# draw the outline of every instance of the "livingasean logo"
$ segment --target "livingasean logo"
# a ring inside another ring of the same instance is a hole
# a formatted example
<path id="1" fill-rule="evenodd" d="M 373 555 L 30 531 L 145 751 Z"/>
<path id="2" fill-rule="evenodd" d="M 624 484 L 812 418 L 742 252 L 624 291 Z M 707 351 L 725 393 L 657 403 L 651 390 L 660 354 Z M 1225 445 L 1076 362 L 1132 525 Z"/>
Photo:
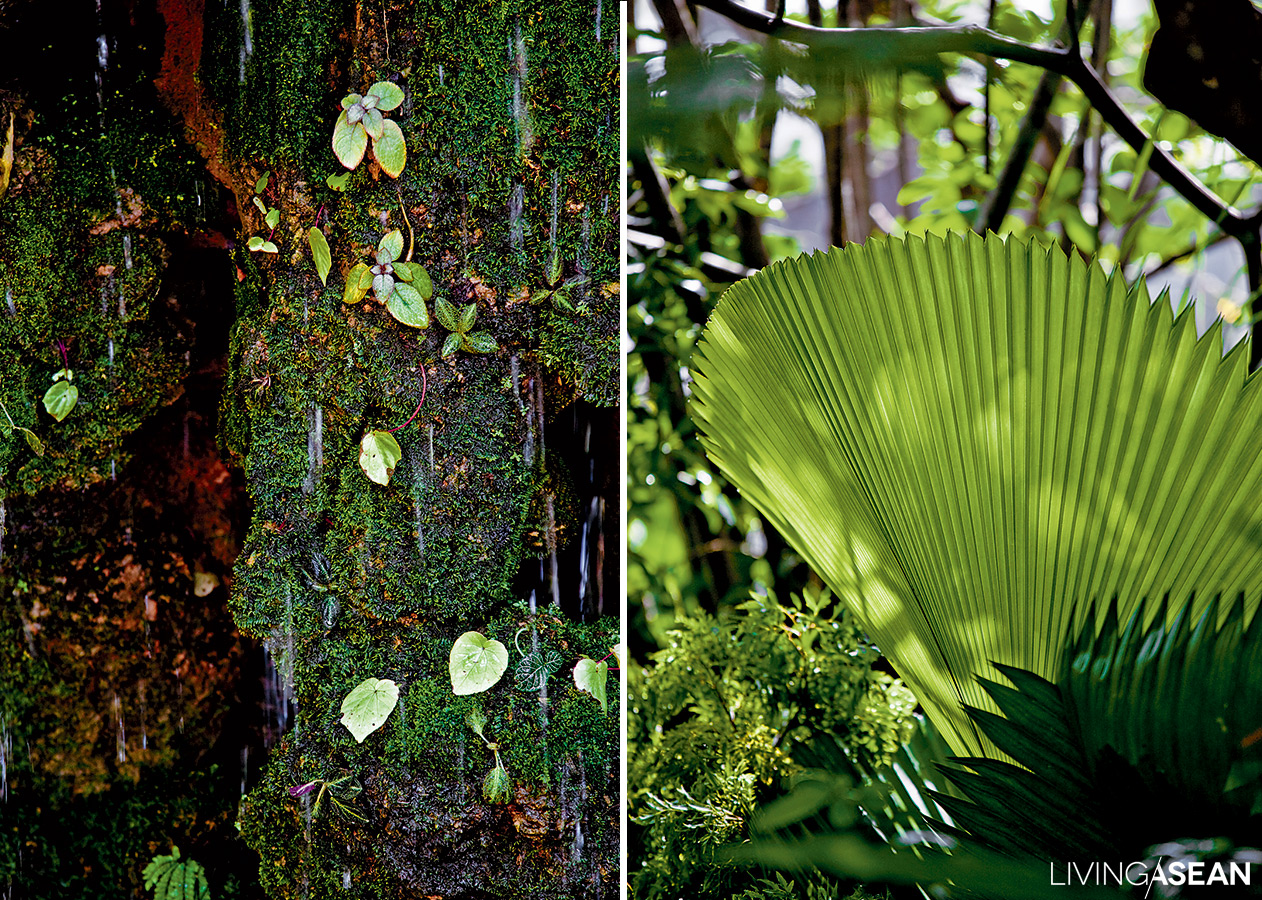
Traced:
<path id="1" fill-rule="evenodd" d="M 1158 897 L 1176 896 L 1180 888 L 1187 886 L 1251 886 L 1255 863 L 1248 861 L 1207 861 L 1183 859 L 1131 862 L 1050 863 L 1050 885 L 1055 886 L 1096 886 L 1143 887 L 1146 898 L 1156 885 Z"/>

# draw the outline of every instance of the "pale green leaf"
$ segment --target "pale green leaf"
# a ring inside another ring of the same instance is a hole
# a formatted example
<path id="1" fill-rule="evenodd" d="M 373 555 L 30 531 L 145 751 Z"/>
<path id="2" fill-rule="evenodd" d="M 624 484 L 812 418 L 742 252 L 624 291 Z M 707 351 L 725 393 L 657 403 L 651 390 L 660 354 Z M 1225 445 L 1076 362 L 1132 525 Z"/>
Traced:
<path id="1" fill-rule="evenodd" d="M 384 252 L 387 256 L 379 262 L 392 262 L 401 258 L 403 247 L 403 238 L 400 229 L 394 229 L 383 235 L 378 245 L 379 252 Z"/>
<path id="2" fill-rule="evenodd" d="M 344 291 L 343 302 L 351 304 L 360 302 L 372 286 L 373 278 L 370 268 L 361 263 L 354 265 L 348 274 Z"/>
<path id="3" fill-rule="evenodd" d="M 341 722 L 361 744 L 368 735 L 383 725 L 397 704 L 399 693 L 396 683 L 387 679 L 378 679 L 370 677 L 362 682 L 350 692 L 341 704 Z"/>
<path id="4" fill-rule="evenodd" d="M 22 429 L 24 437 L 30 448 L 36 455 L 42 457 L 44 453 L 44 447 L 41 440 L 33 432 L 28 429 Z"/>
<path id="5" fill-rule="evenodd" d="M 441 349 L 441 356 L 446 357 L 452 355 L 460 348 L 462 341 L 462 336 L 457 332 L 453 332 L 447 336 Z"/>
<path id="6" fill-rule="evenodd" d="M 394 178 L 398 178 L 406 164 L 406 144 L 402 131 L 396 122 L 387 119 L 383 121 L 382 138 L 373 141 L 373 155 L 385 173 Z"/>
<path id="7" fill-rule="evenodd" d="M 359 464 L 369 479 L 381 485 L 388 485 L 394 470 L 402 456 L 401 446 L 390 432 L 382 430 L 374 430 L 366 433 L 361 441 L 359 456 Z"/>
<path id="8" fill-rule="evenodd" d="M 273 241 L 264 241 L 259 249 L 263 252 L 272 253 L 278 253 L 278 247 Z"/>
<path id="9" fill-rule="evenodd" d="M 247 242 L 247 248 L 251 251 L 257 251 L 261 250 L 266 240 L 260 236 L 251 236 Z"/>
<path id="10" fill-rule="evenodd" d="M 377 299 L 382 302 L 387 302 L 394 291 L 395 281 L 391 275 L 385 274 L 381 274 L 373 277 L 372 286 Z"/>
<path id="11" fill-rule="evenodd" d="M 253 204 L 259 211 L 262 215 L 266 217 L 268 213 L 268 209 L 266 205 L 259 196 L 254 196 L 252 199 Z"/>
<path id="12" fill-rule="evenodd" d="M 421 294 L 422 298 L 428 300 L 433 294 L 433 288 L 432 281 L 426 269 L 418 263 L 400 263 L 396 268 L 400 266 L 404 267 L 408 270 L 413 287 Z"/>
<path id="13" fill-rule="evenodd" d="M 339 161 L 348 169 L 355 169 L 361 162 L 368 143 L 368 137 L 361 123 L 350 124 L 346 111 L 342 111 L 336 120 L 332 143 L 332 148 Z"/>
<path id="14" fill-rule="evenodd" d="M 404 96 L 402 89 L 392 82 L 381 81 L 374 84 L 368 89 L 367 94 L 377 98 L 376 108 L 383 111 L 389 111 L 395 109 L 403 102 Z"/>
<path id="15" fill-rule="evenodd" d="M 274 229 L 278 227 L 280 219 L 280 212 L 278 208 L 272 208 L 267 213 L 265 217 L 265 223 L 269 228 Z"/>
<path id="16" fill-rule="evenodd" d="M 510 802 L 513 795 L 511 787 L 511 781 L 506 770 L 498 764 L 488 773 L 483 786 L 483 796 L 487 802 L 495 804 L 504 804 Z"/>
<path id="17" fill-rule="evenodd" d="M 343 172 L 342 174 L 326 176 L 326 185 L 333 190 L 341 192 L 345 190 L 348 184 L 351 172 Z"/>
<path id="18" fill-rule="evenodd" d="M 307 233 L 315 267 L 322 283 L 327 285 L 327 278 L 332 266 L 331 249 L 322 231 L 317 227 L 312 226 Z"/>
<path id="19" fill-rule="evenodd" d="M 603 712 L 607 712 L 607 679 L 608 665 L 605 661 L 597 662 L 588 658 L 581 658 L 575 666 L 573 672 L 573 677 L 575 685 L 579 690 L 587 692 L 599 701 Z"/>
<path id="20" fill-rule="evenodd" d="M 1070 638 L 1095 623 L 1087 601 L 1119 597 L 1119 616 L 1158 609 L 1162 596 L 1191 597 L 1190 614 L 1202 613 L 1216 593 L 1244 595 L 1252 616 L 1262 595 L 1262 560 L 1254 543 L 1262 528 L 1262 457 L 1262 393 L 1246 380 L 1249 352 L 1243 343 L 1223 357 L 1220 323 L 1198 339 L 1192 314 L 1174 318 L 1168 303 L 1054 247 L 970 235 L 877 240 L 770 266 L 729 290 L 720 302 L 694 358 L 693 415 L 711 459 L 859 618 L 957 755 L 997 755 L 964 714 L 961 702 L 993 712 L 996 704 L 976 681 L 995 661 L 1056 679 Z"/>
<path id="21" fill-rule="evenodd" d="M 381 140 L 383 136 L 383 127 L 384 119 L 381 112 L 375 109 L 370 109 L 365 112 L 362 122 L 364 129 L 369 137 L 375 142 Z"/>
<path id="22" fill-rule="evenodd" d="M 424 300 L 414 287 L 406 283 L 396 283 L 392 294 L 386 305 L 388 312 L 396 319 L 402 323 L 418 329 L 428 328 L 429 322 L 429 316 Z"/>
<path id="23" fill-rule="evenodd" d="M 58 381 L 47 390 L 43 397 L 43 404 L 48 413 L 57 421 L 61 422 L 72 412 L 77 402 L 79 393 L 77 387 L 67 381 Z"/>
<path id="24" fill-rule="evenodd" d="M 348 109 L 352 106 L 361 102 L 363 98 L 360 94 L 352 93 L 347 95 L 341 100 L 340 104 L 343 109 Z"/>
<path id="25" fill-rule="evenodd" d="M 262 194 L 265 190 L 268 184 L 270 177 L 270 172 L 264 172 L 256 181 L 254 187 L 254 194 Z"/>
<path id="26" fill-rule="evenodd" d="M 449 659 L 449 669 L 453 691 L 457 695 L 466 695 L 485 691 L 498 682 L 506 670 L 509 656 L 506 647 L 499 641 L 487 638 L 474 630 L 463 634 L 453 643 Z"/>

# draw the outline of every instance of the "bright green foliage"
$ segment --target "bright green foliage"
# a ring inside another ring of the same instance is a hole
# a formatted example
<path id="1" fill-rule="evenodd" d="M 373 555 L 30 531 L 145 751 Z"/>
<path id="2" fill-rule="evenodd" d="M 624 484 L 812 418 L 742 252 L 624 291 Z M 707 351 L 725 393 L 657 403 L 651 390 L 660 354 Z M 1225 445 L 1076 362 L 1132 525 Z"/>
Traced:
<path id="1" fill-rule="evenodd" d="M 486 691 L 500 680 L 508 665 L 508 652 L 503 643 L 493 639 L 488 639 L 477 631 L 464 632 L 453 644 L 449 656 L 449 670 L 453 692 L 457 695 L 466 695 Z"/>
<path id="2" fill-rule="evenodd" d="M 476 302 L 470 303 L 458 310 L 444 297 L 440 295 L 435 299 L 435 314 L 440 324 L 451 332 L 445 340 L 441 352 L 444 357 L 449 356 L 461 349 L 474 353 L 490 353 L 498 349 L 498 344 L 490 334 L 484 331 L 471 332 L 478 313 Z"/>
<path id="3" fill-rule="evenodd" d="M 359 457 L 359 464 L 369 479 L 383 486 L 388 485 L 395 469 L 402 458 L 402 449 L 390 431 L 374 430 L 366 433 L 360 442 Z"/>
<path id="4" fill-rule="evenodd" d="M 72 412 L 78 401 L 79 394 L 78 389 L 72 382 L 74 377 L 73 371 L 67 368 L 54 373 L 52 386 L 43 395 L 42 401 L 46 410 L 56 421 L 61 422 Z"/>
<path id="5" fill-rule="evenodd" d="M 606 684 L 608 669 L 608 665 L 605 661 L 597 662 L 588 658 L 583 658 L 578 661 L 573 670 L 573 680 L 577 688 L 590 694 L 601 703 L 602 712 L 607 712 Z"/>
<path id="6" fill-rule="evenodd" d="M 0 401 L 0 412 L 4 413 L 7 423 L 0 423 L 0 429 L 7 437 L 15 431 L 21 432 L 31 450 L 38 456 L 42 456 L 44 452 L 43 444 L 35 433 L 28 428 L 16 425 L 2 401 Z"/>
<path id="7" fill-rule="evenodd" d="M 824 738 L 835 740 L 857 761 L 877 767 L 889 759 L 909 732 L 914 699 L 900 683 L 871 667 L 880 655 L 865 640 L 848 612 L 831 613 L 828 595 L 810 594 L 783 605 L 773 597 L 748 601 L 733 620 L 721 622 L 704 616 L 682 620 L 644 670 L 632 669 L 628 722 L 630 817 L 646 830 L 632 846 L 631 878 L 636 897 L 728 897 L 739 885 L 753 883 L 747 874 L 715 863 L 716 848 L 744 837 L 754 804 L 774 795 L 789 777 L 801 772 L 811 744 Z"/>
<path id="8" fill-rule="evenodd" d="M 1249 616 L 1262 596 L 1262 558 L 1253 551 L 1262 465 L 1253 449 L 1262 443 L 1262 395 L 1246 379 L 1247 355 L 1238 348 L 1223 358 L 1219 325 L 1198 340 L 1192 315 L 1173 316 L 1167 298 L 1151 302 L 1147 292 L 1053 247 L 973 235 L 880 240 L 774 265 L 725 293 L 694 362 L 694 413 L 710 456 L 850 607 L 907 682 L 955 752 L 989 755 L 959 704 L 994 710 L 991 699 L 973 679 L 994 661 L 1053 678 L 1061 671 L 1067 630 L 1089 623 L 1087 600 L 1118 594 L 1124 617 L 1141 608 L 1154 615 L 1160 593 L 1198 591 L 1190 614 L 1200 615 L 1216 590 L 1245 591 Z M 1248 460 L 1242 467 L 1223 467 L 1222 459 Z"/>
<path id="9" fill-rule="evenodd" d="M 341 721 L 360 744 L 370 734 L 382 726 L 396 706 L 399 695 L 398 685 L 388 679 L 368 678 L 359 684 L 343 701 L 341 706 L 342 716 Z"/>
<path id="10" fill-rule="evenodd" d="M 203 866 L 193 859 L 180 859 L 179 847 L 173 846 L 171 854 L 166 856 L 156 856 L 145 868 L 143 874 L 145 888 L 154 890 L 154 900 L 210 900 L 211 896 Z"/>
<path id="11" fill-rule="evenodd" d="M 474 707 L 466 718 L 469 727 L 485 744 L 494 754 L 495 765 L 485 778 L 483 784 L 483 796 L 486 801 L 493 804 L 504 804 L 512 799 L 512 784 L 501 758 L 499 744 L 489 740 L 484 732 L 487 721 L 480 707 Z"/>
<path id="12" fill-rule="evenodd" d="M 403 101 L 404 93 L 395 83 L 380 81 L 371 86 L 365 95 L 349 94 L 341 100 L 342 111 L 336 119 L 332 142 L 333 149 L 340 162 L 348 169 L 355 169 L 361 162 L 370 137 L 374 157 L 385 172 L 393 178 L 398 178 L 406 163 L 406 142 L 397 123 L 383 118 L 382 113 L 396 109 Z"/>
<path id="13" fill-rule="evenodd" d="M 372 289 L 376 297 L 399 322 L 422 330 L 429 326 L 429 317 L 425 302 L 433 293 L 432 282 L 426 270 L 417 263 L 399 260 L 403 253 L 403 239 L 400 229 L 395 229 L 383 235 L 374 254 L 375 264 L 370 267 L 358 263 L 348 274 L 343 303 L 358 303 Z"/>
<path id="14" fill-rule="evenodd" d="M 588 278 L 577 274 L 564 278 L 560 256 L 555 250 L 549 260 L 548 274 L 545 279 L 547 289 L 532 291 L 529 302 L 534 306 L 549 301 L 559 310 L 568 313 L 583 312 L 587 308 L 585 303 L 577 307 L 570 299 L 570 292 L 588 283 Z"/>
<path id="15" fill-rule="evenodd" d="M 541 649 L 524 655 L 516 666 L 514 678 L 517 688 L 527 691 L 537 691 L 543 688 L 550 676 L 562 666 L 563 660 L 560 654 L 550 649 Z"/>
<path id="16" fill-rule="evenodd" d="M 312 226 L 308 232 L 308 239 L 316 269 L 322 284 L 327 284 L 327 280 L 332 264 L 331 250 L 323 233 L 318 227 Z"/>

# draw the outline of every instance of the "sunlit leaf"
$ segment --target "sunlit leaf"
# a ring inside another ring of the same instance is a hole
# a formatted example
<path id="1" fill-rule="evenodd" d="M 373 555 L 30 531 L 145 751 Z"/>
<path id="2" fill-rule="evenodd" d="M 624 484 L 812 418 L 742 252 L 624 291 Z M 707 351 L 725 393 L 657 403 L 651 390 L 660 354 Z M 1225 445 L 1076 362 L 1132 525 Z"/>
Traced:
<path id="1" fill-rule="evenodd" d="M 40 439 L 33 432 L 28 429 L 23 429 L 23 435 L 31 450 L 38 456 L 43 456 L 44 452 L 44 447 Z"/>
<path id="2" fill-rule="evenodd" d="M 351 174 L 350 172 L 343 172 L 342 174 L 326 176 L 326 185 L 332 189 L 340 192 L 345 191 Z"/>
<path id="3" fill-rule="evenodd" d="M 341 723 L 348 729 L 358 742 L 362 743 L 367 736 L 378 729 L 384 724 L 397 703 L 399 695 L 398 686 L 392 680 L 369 678 L 361 682 L 341 703 Z"/>
<path id="4" fill-rule="evenodd" d="M 496 765 L 487 776 L 483 785 L 483 795 L 487 802 L 495 804 L 502 804 L 510 802 L 513 796 L 510 779 L 506 770 L 502 766 Z"/>
<path id="5" fill-rule="evenodd" d="M 280 216 L 280 210 L 277 208 L 272 208 L 267 213 L 265 217 L 265 222 L 268 227 L 274 229 L 279 226 Z"/>
<path id="6" fill-rule="evenodd" d="M 449 659 L 449 669 L 453 691 L 457 695 L 465 695 L 486 691 L 500 680 L 508 664 L 508 651 L 502 643 L 493 639 L 488 639 L 478 632 L 470 631 L 463 634 L 453 643 Z"/>
<path id="7" fill-rule="evenodd" d="M 254 187 L 254 194 L 262 194 L 265 190 L 268 184 L 270 177 L 270 172 L 264 172 L 256 181 Z"/>
<path id="8" fill-rule="evenodd" d="M 394 470 L 402 456 L 401 446 L 390 432 L 382 430 L 373 430 L 365 434 L 360 443 L 359 464 L 369 479 L 381 485 L 388 485 Z"/>
<path id="9" fill-rule="evenodd" d="M 48 413 L 58 422 L 63 421 L 72 411 L 77 403 L 79 393 L 77 387 L 67 380 L 54 383 L 45 393 L 43 397 L 43 404 Z"/>
<path id="10" fill-rule="evenodd" d="M 370 109 L 365 112 L 362 122 L 364 128 L 370 138 L 374 141 L 378 141 L 382 139 L 383 135 L 383 127 L 384 119 L 380 111 L 374 109 Z"/>
<path id="11" fill-rule="evenodd" d="M 403 102 L 404 96 L 402 89 L 392 82 L 380 81 L 371 86 L 366 93 L 377 98 L 376 108 L 383 111 L 389 111 L 395 109 Z"/>

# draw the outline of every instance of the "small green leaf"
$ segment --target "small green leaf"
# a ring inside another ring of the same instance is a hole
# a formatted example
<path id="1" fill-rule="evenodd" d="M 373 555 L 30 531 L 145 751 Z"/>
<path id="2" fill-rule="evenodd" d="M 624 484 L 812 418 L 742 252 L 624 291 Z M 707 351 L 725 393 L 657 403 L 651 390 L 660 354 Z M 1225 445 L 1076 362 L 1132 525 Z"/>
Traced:
<path id="1" fill-rule="evenodd" d="M 363 119 L 363 126 L 367 134 L 374 142 L 382 139 L 384 130 L 384 119 L 381 112 L 375 109 L 370 109 L 365 112 Z"/>
<path id="2" fill-rule="evenodd" d="M 441 350 L 441 356 L 446 357 L 452 355 L 460 348 L 462 341 L 462 336 L 457 332 L 452 332 L 445 340 Z"/>
<path id="3" fill-rule="evenodd" d="M 435 301 L 435 315 L 441 325 L 449 331 L 459 332 L 458 320 L 455 309 L 451 303 L 444 297 L 439 296 Z"/>
<path id="4" fill-rule="evenodd" d="M 483 712 L 480 707 L 476 707 L 466 716 L 466 721 L 470 728 L 481 738 L 485 741 L 484 730 L 487 724 L 487 720 Z"/>
<path id="5" fill-rule="evenodd" d="M 549 259 L 548 282 L 549 286 L 555 286 L 561 281 L 562 263 L 558 250 L 553 250 Z"/>
<path id="6" fill-rule="evenodd" d="M 268 213 L 268 208 L 263 202 L 260 197 L 256 196 L 252 198 L 253 205 L 258 209 L 260 213 L 266 217 Z"/>
<path id="7" fill-rule="evenodd" d="M 545 685 L 549 676 L 563 665 L 563 658 L 553 649 L 534 651 L 524 656 L 517 665 L 515 672 L 515 683 L 517 688 L 526 691 L 538 691 Z"/>
<path id="8" fill-rule="evenodd" d="M 373 141 L 373 155 L 385 173 L 394 178 L 398 178 L 406 164 L 406 144 L 402 131 L 396 122 L 387 119 L 383 121 L 383 130 L 381 138 Z"/>
<path id="9" fill-rule="evenodd" d="M 35 454 L 42 457 L 44 453 L 44 447 L 41 441 L 33 432 L 28 429 L 22 429 L 27 443 Z"/>
<path id="10" fill-rule="evenodd" d="M 392 680 L 369 678 L 362 682 L 348 694 L 341 704 L 341 723 L 348 729 L 358 742 L 362 743 L 367 736 L 381 727 L 385 722 L 397 704 L 399 695 L 398 686 Z"/>
<path id="11" fill-rule="evenodd" d="M 607 712 L 606 678 L 609 665 L 603 661 L 598 663 L 588 658 L 583 658 L 578 661 L 573 671 L 574 683 L 578 689 L 589 693 L 599 701 L 603 712 Z"/>
<path id="12" fill-rule="evenodd" d="M 331 251 L 326 238 L 319 228 L 312 226 L 308 232 L 309 244 L 312 252 L 314 264 L 321 280 L 322 284 L 327 285 L 327 278 L 332 266 Z"/>
<path id="13" fill-rule="evenodd" d="M 278 247 L 273 241 L 264 241 L 260 249 L 262 252 L 271 253 L 278 253 Z"/>
<path id="14" fill-rule="evenodd" d="M 386 261 L 392 262 L 399 259 L 402 255 L 403 243 L 402 235 L 400 229 L 394 229 L 385 234 L 381 239 L 378 246 L 379 252 L 384 252 L 389 255 Z"/>
<path id="15" fill-rule="evenodd" d="M 373 277 L 370 268 L 366 265 L 359 263 L 354 266 L 348 274 L 342 302 L 351 304 L 360 302 L 372 286 Z"/>
<path id="16" fill-rule="evenodd" d="M 383 111 L 389 111 L 395 109 L 403 102 L 404 96 L 402 89 L 392 82 L 382 81 L 374 84 L 368 90 L 368 95 L 377 97 L 376 108 Z"/>
<path id="17" fill-rule="evenodd" d="M 567 312 L 576 312 L 575 308 L 569 299 L 570 285 L 562 285 L 553 293 L 553 304 L 557 308 Z"/>
<path id="18" fill-rule="evenodd" d="M 394 291 L 395 281 L 391 275 L 384 274 L 374 276 L 372 283 L 373 290 L 378 300 L 384 303 L 388 301 Z"/>
<path id="19" fill-rule="evenodd" d="M 61 422 L 71 413 L 77 403 L 78 397 L 78 389 L 67 380 L 54 383 L 43 396 L 43 403 L 47 411 L 56 421 Z"/>
<path id="20" fill-rule="evenodd" d="M 352 93 L 347 95 L 342 99 L 340 104 L 343 109 L 348 109 L 353 105 L 360 103 L 363 98 L 360 94 Z"/>
<path id="21" fill-rule="evenodd" d="M 339 161 L 348 169 L 355 169 L 361 162 L 368 143 L 368 137 L 361 123 L 350 124 L 347 114 L 344 110 L 337 119 L 332 140 L 332 148 Z"/>
<path id="22" fill-rule="evenodd" d="M 381 430 L 375 430 L 367 432 L 361 441 L 359 457 L 359 464 L 371 481 L 382 485 L 388 485 L 393 472 L 402 456 L 401 446 L 390 432 Z"/>
<path id="23" fill-rule="evenodd" d="M 504 804 L 510 802 L 513 796 L 510 779 L 506 770 L 501 766 L 497 764 L 486 777 L 483 787 L 483 795 L 487 802 L 495 804 Z"/>
<path id="24" fill-rule="evenodd" d="M 461 310 L 457 324 L 456 330 L 463 333 L 469 331 L 476 320 L 477 312 L 477 308 L 476 303 L 470 303 Z"/>
<path id="25" fill-rule="evenodd" d="M 247 244 L 248 249 L 252 251 L 257 251 L 261 250 L 265 242 L 264 238 L 260 236 L 251 236 L 248 241 Z"/>
<path id="26" fill-rule="evenodd" d="M 486 691 L 500 680 L 508 665 L 508 651 L 501 642 L 487 638 L 474 630 L 463 634 L 454 642 L 450 653 L 449 668 L 453 690 L 456 695 L 466 695 Z"/>
<path id="27" fill-rule="evenodd" d="M 340 192 L 346 189 L 350 176 L 351 172 L 344 172 L 337 175 L 331 175 L 326 178 L 326 183 L 329 188 Z"/>
<path id="28" fill-rule="evenodd" d="M 411 285 L 404 283 L 396 283 L 392 294 L 386 305 L 388 311 L 395 319 L 406 325 L 420 329 L 426 329 L 429 324 L 429 315 L 423 298 Z"/>
<path id="29" fill-rule="evenodd" d="M 498 350 L 499 346 L 495 339 L 488 332 L 480 331 L 464 335 L 464 341 L 461 343 L 468 352 L 489 353 Z"/>
<path id="30" fill-rule="evenodd" d="M 272 208 L 267 213 L 265 217 L 265 221 L 268 227 L 274 229 L 279 226 L 280 216 L 280 211 L 276 208 Z"/>
<path id="31" fill-rule="evenodd" d="M 422 297 L 427 300 L 433 296 L 433 288 L 432 281 L 426 269 L 418 263 L 408 263 L 412 277 L 412 284 Z"/>
<path id="32" fill-rule="evenodd" d="M 254 186 L 254 194 L 262 194 L 265 190 L 269 182 L 270 176 L 270 172 L 266 172 L 258 178 Z"/>

